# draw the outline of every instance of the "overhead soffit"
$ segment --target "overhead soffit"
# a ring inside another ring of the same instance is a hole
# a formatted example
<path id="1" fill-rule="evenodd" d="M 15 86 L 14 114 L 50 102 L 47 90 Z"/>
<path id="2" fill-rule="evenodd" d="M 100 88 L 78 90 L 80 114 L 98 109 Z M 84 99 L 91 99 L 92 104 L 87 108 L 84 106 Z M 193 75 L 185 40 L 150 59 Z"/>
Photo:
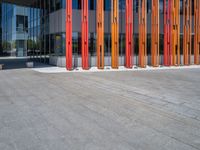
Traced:
<path id="1" fill-rule="evenodd" d="M 13 4 L 24 6 L 29 6 L 33 4 L 35 2 L 33 1 L 37 1 L 35 0 L 0 0 L 0 2 L 12 3 Z"/>

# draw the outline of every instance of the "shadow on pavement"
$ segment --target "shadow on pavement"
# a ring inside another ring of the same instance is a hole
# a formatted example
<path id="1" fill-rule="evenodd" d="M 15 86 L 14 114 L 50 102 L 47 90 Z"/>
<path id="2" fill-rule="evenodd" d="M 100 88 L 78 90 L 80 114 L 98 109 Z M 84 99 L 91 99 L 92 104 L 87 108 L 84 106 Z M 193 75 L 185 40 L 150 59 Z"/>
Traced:
<path id="1" fill-rule="evenodd" d="M 34 68 L 40 68 L 47 67 L 51 67 L 50 65 L 43 63 L 41 63 L 36 60 L 31 59 L 27 58 L 12 58 L 6 57 L 8 58 L 2 57 L 0 57 L 0 62 L 1 66 L 3 63 L 3 70 L 16 69 L 18 69 L 27 68 L 26 63 L 29 62 L 34 62 Z"/>

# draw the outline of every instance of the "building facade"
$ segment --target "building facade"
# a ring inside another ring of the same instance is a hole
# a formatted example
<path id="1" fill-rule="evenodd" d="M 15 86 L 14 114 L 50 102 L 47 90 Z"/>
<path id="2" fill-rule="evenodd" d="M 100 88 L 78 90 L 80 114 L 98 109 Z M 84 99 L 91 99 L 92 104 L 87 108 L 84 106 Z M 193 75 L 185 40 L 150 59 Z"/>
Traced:
<path id="1" fill-rule="evenodd" d="M 15 0 L 16 5 L 9 3 L 9 0 L 3 0 L 1 4 L 2 36 L 1 40 L 2 48 L 1 55 L 7 51 L 11 51 L 6 55 L 23 56 L 28 56 L 35 60 L 60 66 L 66 66 L 68 70 L 78 67 L 83 67 L 83 69 L 88 69 L 95 66 L 101 69 L 108 65 L 114 68 L 121 66 L 125 66 L 130 69 L 135 65 L 142 67 L 149 65 L 156 67 L 160 65 L 170 66 L 181 65 L 199 64 L 200 30 L 200 2 L 197 0 L 109 0 L 36 0 L 24 2 Z M 13 12 L 11 16 L 9 12 L 8 5 L 13 6 Z M 9 27 L 11 19 L 13 27 Z M 23 34 L 23 38 L 20 36 L 17 34 Z M 22 51 L 20 44 L 24 46 Z M 17 5 L 25 5 L 20 7 Z M 6 11 L 4 10 L 6 5 Z"/>
<path id="2" fill-rule="evenodd" d="M 22 57 L 27 56 L 27 49 L 28 29 L 28 9 L 24 7 L 18 6 L 15 5 L 2 3 L 1 6 L 1 55 L 6 56 L 18 57 Z"/>

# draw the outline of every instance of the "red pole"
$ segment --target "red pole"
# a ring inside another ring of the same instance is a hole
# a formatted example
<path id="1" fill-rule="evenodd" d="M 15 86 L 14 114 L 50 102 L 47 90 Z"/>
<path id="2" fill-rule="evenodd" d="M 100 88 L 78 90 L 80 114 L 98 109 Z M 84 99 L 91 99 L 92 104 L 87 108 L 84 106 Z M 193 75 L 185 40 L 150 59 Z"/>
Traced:
<path id="1" fill-rule="evenodd" d="M 89 69 L 88 56 L 88 0 L 82 0 L 82 68 L 86 70 Z"/>
<path id="2" fill-rule="evenodd" d="M 72 0 L 66 0 L 66 69 L 68 70 L 72 70 Z"/>
<path id="3" fill-rule="evenodd" d="M 167 3 L 166 0 L 164 0 L 164 66 L 170 66 L 171 64 L 171 29 L 170 31 L 171 27 L 171 0 L 167 0 L 169 1 Z"/>
<path id="4" fill-rule="evenodd" d="M 126 62 L 125 66 L 128 68 L 132 68 L 133 64 L 132 62 L 133 50 L 133 0 L 126 0 Z"/>
<path id="5" fill-rule="evenodd" d="M 160 46 L 159 41 L 159 2 L 158 0 L 156 1 L 157 0 L 152 0 L 152 4 L 151 21 L 151 65 L 154 67 L 158 67 L 160 63 L 160 57 L 159 44 Z"/>

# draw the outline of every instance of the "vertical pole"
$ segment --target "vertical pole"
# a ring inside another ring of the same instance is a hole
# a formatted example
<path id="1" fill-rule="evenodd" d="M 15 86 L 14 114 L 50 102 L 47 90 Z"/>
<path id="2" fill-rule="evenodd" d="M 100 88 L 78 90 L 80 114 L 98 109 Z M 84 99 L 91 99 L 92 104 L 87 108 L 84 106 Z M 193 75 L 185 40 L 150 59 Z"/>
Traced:
<path id="1" fill-rule="evenodd" d="M 86 70 L 89 69 L 88 54 L 88 0 L 82 0 L 82 48 L 81 46 L 82 50 L 82 68 Z"/>
<path id="2" fill-rule="evenodd" d="M 171 48 L 171 22 L 172 24 L 171 17 L 171 0 L 164 0 L 164 66 L 170 66 L 171 64 L 171 56 L 172 58 L 171 53 L 172 55 Z"/>
<path id="3" fill-rule="evenodd" d="M 118 8 L 118 0 L 111 0 L 111 6 L 112 4 L 111 13 L 111 39 L 112 43 L 111 47 L 112 53 L 111 51 L 112 59 L 112 65 L 111 63 L 112 68 L 117 69 L 118 67 L 119 51 L 119 24 L 117 23 L 119 23 L 118 19 L 119 21 Z"/>
<path id="4" fill-rule="evenodd" d="M 184 61 L 184 65 L 190 65 L 191 63 L 191 49 L 192 43 L 191 45 L 192 41 L 191 37 L 192 27 L 191 29 L 192 25 L 192 1 L 190 0 L 183 0 L 183 28 L 184 32 L 183 39 L 183 49 Z"/>
<path id="5" fill-rule="evenodd" d="M 199 61 L 200 57 L 200 1 L 198 0 L 194 0 L 194 64 L 199 65 L 200 61 L 199 63 L 200 59 Z"/>
<path id="6" fill-rule="evenodd" d="M 126 0 L 126 66 L 125 64 L 126 68 L 132 68 L 133 64 L 132 60 L 133 54 L 133 0 Z"/>
<path id="7" fill-rule="evenodd" d="M 145 68 L 147 63 L 146 62 L 147 50 L 146 46 L 147 48 L 146 30 L 146 0 L 139 0 L 139 67 Z"/>
<path id="8" fill-rule="evenodd" d="M 180 65 L 180 1 L 178 0 L 172 0 L 172 13 L 171 11 L 172 15 L 172 23 L 171 27 L 172 35 L 171 33 L 172 39 L 172 65 Z"/>
<path id="9" fill-rule="evenodd" d="M 159 65 L 160 60 L 159 51 L 159 1 L 157 0 L 152 0 L 152 16 L 151 14 L 152 19 L 151 24 L 152 24 L 151 29 L 151 33 L 152 31 L 151 36 L 151 63 L 153 67 L 158 67 Z"/>
<path id="10" fill-rule="evenodd" d="M 66 69 L 68 70 L 72 70 L 72 0 L 66 0 Z"/>
<path id="11" fill-rule="evenodd" d="M 97 0 L 97 65 L 98 69 L 104 69 L 104 0 Z"/>

